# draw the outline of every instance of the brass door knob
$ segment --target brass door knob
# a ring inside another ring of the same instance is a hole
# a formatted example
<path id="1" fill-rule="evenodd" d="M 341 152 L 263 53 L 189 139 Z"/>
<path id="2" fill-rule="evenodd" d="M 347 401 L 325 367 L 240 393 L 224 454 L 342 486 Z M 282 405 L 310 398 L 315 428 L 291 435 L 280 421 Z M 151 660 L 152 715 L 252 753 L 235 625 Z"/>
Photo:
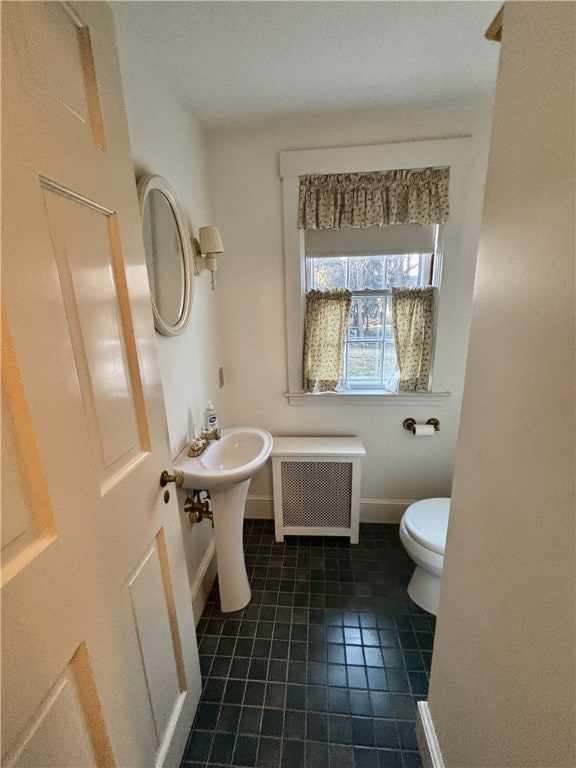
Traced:
<path id="1" fill-rule="evenodd" d="M 169 482 L 174 482 L 177 488 L 182 488 L 184 481 L 184 476 L 182 472 L 177 472 L 174 474 L 170 474 L 166 469 L 161 473 L 160 480 L 160 486 L 165 487 Z"/>

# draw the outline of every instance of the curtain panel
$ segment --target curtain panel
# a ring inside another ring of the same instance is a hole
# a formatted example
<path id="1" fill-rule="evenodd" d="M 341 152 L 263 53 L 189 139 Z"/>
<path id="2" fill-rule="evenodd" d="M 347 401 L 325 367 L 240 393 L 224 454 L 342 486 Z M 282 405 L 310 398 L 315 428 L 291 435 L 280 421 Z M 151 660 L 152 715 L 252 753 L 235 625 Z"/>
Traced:
<path id="1" fill-rule="evenodd" d="M 303 370 L 304 392 L 316 393 L 336 391 L 343 377 L 344 348 L 346 337 L 351 300 L 351 292 L 345 289 L 332 289 L 324 292 L 313 290 L 306 294 L 305 330 Z"/>
<path id="2" fill-rule="evenodd" d="M 422 288 L 392 288 L 392 314 L 397 360 L 400 374 L 398 392 L 428 392 L 432 361 L 435 299 L 437 289 L 432 286 Z"/>
<path id="3" fill-rule="evenodd" d="M 299 177 L 299 196 L 298 229 L 308 230 L 325 229 L 341 229 L 345 227 L 363 227 L 413 223 L 426 224 L 440 224 L 448 221 L 449 207 L 448 194 L 449 168 L 429 168 L 420 170 L 399 170 L 364 173 L 332 174 L 312 174 Z"/>

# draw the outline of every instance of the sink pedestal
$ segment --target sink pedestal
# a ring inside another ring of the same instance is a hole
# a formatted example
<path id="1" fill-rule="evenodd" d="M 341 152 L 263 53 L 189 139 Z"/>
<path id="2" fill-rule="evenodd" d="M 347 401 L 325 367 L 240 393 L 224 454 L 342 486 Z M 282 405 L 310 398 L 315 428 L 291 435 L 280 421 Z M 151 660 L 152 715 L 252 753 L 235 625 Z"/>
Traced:
<path id="1" fill-rule="evenodd" d="M 250 480 L 262 467 L 270 455 L 273 437 L 265 430 L 248 426 L 222 430 L 220 439 L 211 441 L 199 456 L 190 457 L 186 447 L 174 463 L 175 470 L 182 473 L 185 487 L 189 489 L 200 489 L 210 491 L 212 507 L 222 612 L 234 612 L 242 609 L 250 602 L 251 592 L 246 571 L 243 546 L 243 530 L 244 508 Z"/>
<path id="2" fill-rule="evenodd" d="M 242 609 L 250 602 L 251 593 L 246 570 L 243 545 L 243 524 L 245 503 L 250 482 L 250 478 L 240 483 L 215 488 L 210 491 L 212 505 L 221 607 L 222 612 L 234 612 Z"/>

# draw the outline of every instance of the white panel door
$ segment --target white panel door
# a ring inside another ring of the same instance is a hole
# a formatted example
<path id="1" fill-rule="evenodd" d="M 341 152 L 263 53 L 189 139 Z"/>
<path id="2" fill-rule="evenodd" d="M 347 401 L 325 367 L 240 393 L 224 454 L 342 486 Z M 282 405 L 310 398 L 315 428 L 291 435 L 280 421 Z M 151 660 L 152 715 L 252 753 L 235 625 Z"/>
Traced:
<path id="1" fill-rule="evenodd" d="M 167 500 L 158 480 L 163 469 L 170 469 L 168 438 L 133 170 L 110 9 L 103 3 L 9 2 L 2 3 L 2 725 L 2 766 L 26 767 L 178 765 L 200 693 L 198 656 L 175 489 Z"/>

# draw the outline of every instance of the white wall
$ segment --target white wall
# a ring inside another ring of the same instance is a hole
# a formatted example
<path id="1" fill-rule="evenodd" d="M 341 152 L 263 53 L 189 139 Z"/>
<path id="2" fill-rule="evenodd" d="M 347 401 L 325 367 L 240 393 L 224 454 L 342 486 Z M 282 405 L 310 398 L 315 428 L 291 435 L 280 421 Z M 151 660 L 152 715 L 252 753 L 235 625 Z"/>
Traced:
<path id="1" fill-rule="evenodd" d="M 220 227 L 226 246 L 219 286 L 222 309 L 223 342 L 227 364 L 226 410 L 234 424 L 255 424 L 269 429 L 274 435 L 358 435 L 364 442 L 368 453 L 363 466 L 362 497 L 372 503 L 363 504 L 363 514 L 398 513 L 398 501 L 450 493 L 468 337 L 471 298 L 490 120 L 490 104 L 457 104 L 407 110 L 344 115 L 266 124 L 240 131 L 210 133 L 208 149 L 210 185 L 214 217 Z M 393 406 L 289 406 L 284 395 L 287 389 L 286 336 L 282 207 L 279 156 L 280 150 L 348 146 L 461 136 L 473 134 L 475 150 L 462 251 L 445 264 L 444 279 L 453 287 L 450 332 L 451 353 L 436 377 L 442 389 L 449 389 L 453 395 L 443 406 L 398 408 Z M 432 440 L 417 440 L 401 427 L 407 415 L 422 420 L 435 416 L 441 419 L 442 430 Z M 271 498 L 271 474 L 268 467 L 252 483 L 251 496 Z M 271 510 L 269 502 L 257 505 L 252 501 L 249 511 Z"/>
<path id="2" fill-rule="evenodd" d="M 503 41 L 479 255 L 462 421 L 428 703 L 446 765 L 452 768 L 572 768 L 576 765 L 575 718 L 575 573 L 574 414 L 575 94 L 575 8 L 573 3 L 506 3 Z"/>
<path id="3" fill-rule="evenodd" d="M 111 3 L 115 19 L 125 101 L 136 177 L 145 173 L 165 177 L 175 193 L 191 232 L 197 236 L 199 227 L 212 223 L 206 168 L 206 140 L 200 125 L 180 101 L 170 84 L 157 78 L 147 42 L 137 37 L 131 29 L 130 20 L 136 9 L 129 3 Z M 194 278 L 194 295 L 190 322 L 185 332 L 179 337 L 164 337 L 157 334 L 170 443 L 174 458 L 186 444 L 189 414 L 193 416 L 197 433 L 202 425 L 202 413 L 207 399 L 211 398 L 218 404 L 218 368 L 222 363 L 219 350 L 218 315 L 217 305 L 219 294 L 210 290 L 209 273 L 203 272 L 200 278 Z M 212 529 L 208 520 L 192 527 L 182 514 L 183 531 L 190 577 L 193 579 L 212 539 Z M 181 507 L 185 493 L 179 492 Z"/>

